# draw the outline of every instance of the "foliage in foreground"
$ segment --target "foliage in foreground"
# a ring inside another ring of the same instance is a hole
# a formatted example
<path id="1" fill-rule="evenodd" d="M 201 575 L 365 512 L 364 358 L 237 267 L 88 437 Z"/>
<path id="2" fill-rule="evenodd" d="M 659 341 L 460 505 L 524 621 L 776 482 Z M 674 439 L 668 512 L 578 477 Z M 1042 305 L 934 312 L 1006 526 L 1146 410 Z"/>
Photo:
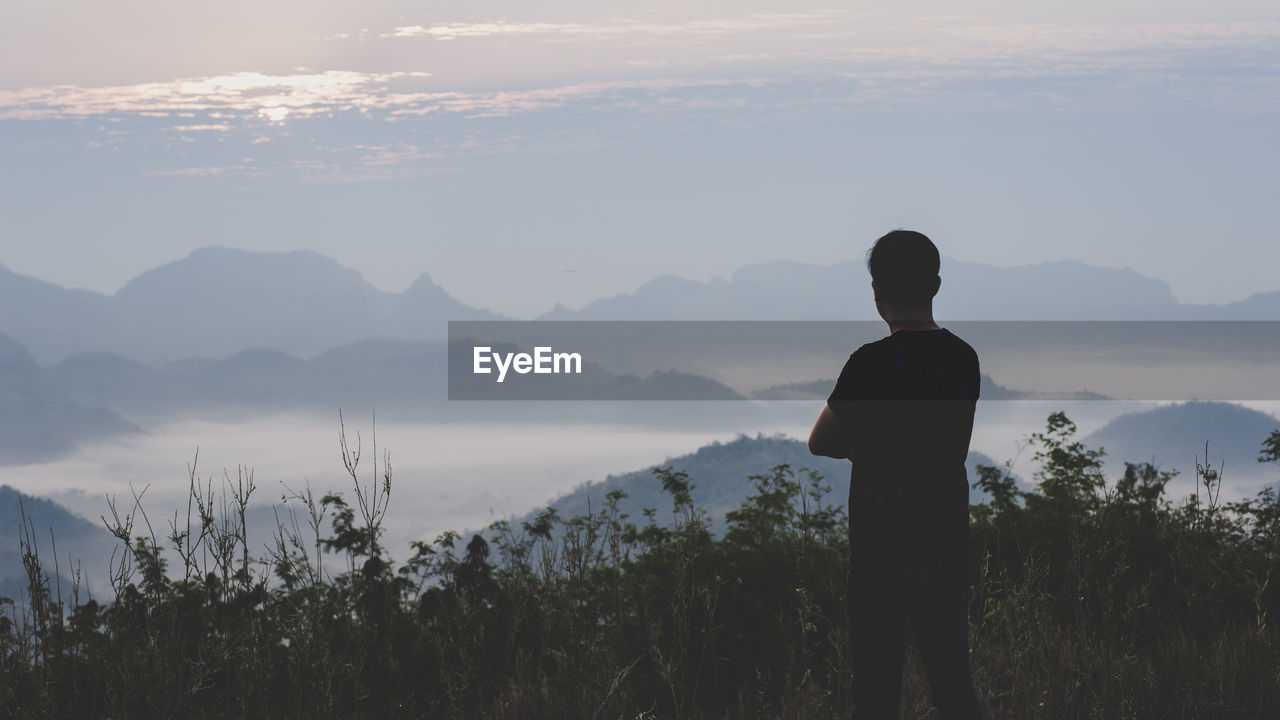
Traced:
<path id="1" fill-rule="evenodd" d="M 735 717 L 830 717 L 848 714 L 844 592 L 848 521 L 842 503 L 828 504 L 821 476 L 781 465 L 751 479 L 755 490 L 717 538 L 695 502 L 690 477 L 667 469 L 655 471 L 672 505 L 634 520 L 618 511 L 619 491 L 587 515 L 561 520 L 552 508 L 517 528 L 500 521 L 483 537 L 445 533 L 432 543 L 413 543 L 409 560 L 396 566 L 380 540 L 392 484 L 388 457 L 363 482 L 359 456 L 342 443 L 355 497 L 292 492 L 299 514 L 281 518 L 275 542 L 259 557 L 251 556 L 243 519 L 254 487 L 251 473 L 242 473 L 223 500 L 192 474 L 189 519 L 158 538 L 139 506 L 108 521 L 124 551 L 112 570 L 116 599 L 106 606 L 51 587 L 30 526 L 23 545 L 29 590 L 0 615 L 0 707 L 17 716 L 153 717 L 712 718 Z M 1206 462 L 1198 468 L 1199 496 L 1175 505 L 1164 496 L 1171 475 L 1140 464 L 1112 484 L 1103 479 L 1099 453 L 1073 441 L 1074 425 L 1059 413 L 1029 443 L 1041 465 L 1034 494 L 1021 492 L 1006 470 L 984 466 L 974 481 L 992 495 L 991 503 L 973 507 L 972 665 L 992 718 L 1261 718 L 1280 714 L 1280 641 L 1275 622 L 1280 603 L 1273 576 L 1280 554 L 1280 505 L 1272 488 L 1245 502 L 1219 504 L 1220 472 Z M 912 659 L 904 687 L 907 717 L 928 717 L 927 685 Z M 1264 445 L 1261 460 L 1280 461 L 1280 430 Z"/>

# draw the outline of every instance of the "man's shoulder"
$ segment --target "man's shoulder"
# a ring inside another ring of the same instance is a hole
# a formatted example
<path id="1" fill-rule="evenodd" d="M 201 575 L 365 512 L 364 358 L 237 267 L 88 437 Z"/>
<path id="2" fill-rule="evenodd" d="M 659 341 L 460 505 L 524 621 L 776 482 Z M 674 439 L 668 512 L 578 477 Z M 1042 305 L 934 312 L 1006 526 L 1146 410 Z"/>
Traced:
<path id="1" fill-rule="evenodd" d="M 977 359 L 977 354 L 973 347 L 962 338 L 956 335 L 949 330 L 944 328 L 943 333 L 946 338 L 946 341 L 950 343 L 955 347 L 957 354 L 962 354 Z"/>

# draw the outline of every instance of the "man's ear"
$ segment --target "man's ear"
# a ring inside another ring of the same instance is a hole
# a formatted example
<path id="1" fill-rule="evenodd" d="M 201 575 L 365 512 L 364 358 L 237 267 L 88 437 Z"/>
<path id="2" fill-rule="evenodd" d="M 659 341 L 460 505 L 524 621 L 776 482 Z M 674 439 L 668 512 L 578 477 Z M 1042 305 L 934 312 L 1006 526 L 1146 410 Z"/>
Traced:
<path id="1" fill-rule="evenodd" d="M 931 297 L 936 296 L 940 288 L 942 281 L 940 275 L 935 277 L 932 290 Z"/>
<path id="2" fill-rule="evenodd" d="M 870 283 L 873 291 L 873 295 L 878 302 L 879 300 L 878 291 L 877 286 L 874 280 Z"/>

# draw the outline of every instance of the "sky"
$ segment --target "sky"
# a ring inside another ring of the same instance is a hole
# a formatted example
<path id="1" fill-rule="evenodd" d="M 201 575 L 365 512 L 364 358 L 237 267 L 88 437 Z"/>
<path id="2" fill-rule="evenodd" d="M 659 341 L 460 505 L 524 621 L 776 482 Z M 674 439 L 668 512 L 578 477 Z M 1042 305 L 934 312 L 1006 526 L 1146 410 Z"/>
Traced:
<path id="1" fill-rule="evenodd" d="M 1280 6 L 1273 2 L 1001 2 L 858 3 L 774 2 L 442 2 L 301 0 L 201 3 L 168 0 L 0 2 L 0 262 L 13 271 L 110 294 L 140 272 L 211 244 L 274 251 L 308 248 L 333 257 L 384 290 L 402 291 L 423 271 L 465 303 L 523 318 L 631 290 L 657 275 L 725 276 L 744 264 L 782 259 L 828 263 L 857 257 L 886 230 L 906 226 L 929 233 L 948 257 L 1007 266 L 1063 259 L 1126 267 L 1166 281 L 1181 302 L 1227 302 L 1279 288 L 1280 90 Z"/>

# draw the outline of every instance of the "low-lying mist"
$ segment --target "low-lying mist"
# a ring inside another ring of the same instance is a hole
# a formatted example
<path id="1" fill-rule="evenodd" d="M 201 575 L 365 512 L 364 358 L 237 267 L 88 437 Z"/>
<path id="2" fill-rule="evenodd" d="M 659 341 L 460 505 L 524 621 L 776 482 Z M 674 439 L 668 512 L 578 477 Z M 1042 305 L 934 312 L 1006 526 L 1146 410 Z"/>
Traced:
<path id="1" fill-rule="evenodd" d="M 347 412 L 343 416 L 348 447 L 362 449 L 358 473 L 365 485 L 380 477 L 386 452 L 392 467 L 392 487 L 385 542 L 394 557 L 406 557 L 410 540 L 429 540 L 446 530 L 480 530 L 497 519 L 518 517 L 587 482 L 658 464 L 713 442 L 731 440 L 738 435 L 778 434 L 804 439 L 820 402 L 636 403 L 606 408 L 594 403 L 470 403 L 464 420 L 391 418 Z M 85 446 L 61 460 L 5 468 L 4 482 L 27 494 L 49 498 L 100 526 L 112 496 L 120 513 L 132 512 L 134 493 L 141 495 L 146 516 L 137 515 L 135 535 L 153 531 L 163 545 L 175 518 L 180 529 L 186 525 L 192 462 L 196 477 L 221 495 L 241 472 L 251 472 L 256 489 L 250 501 L 249 536 L 251 547 L 267 545 L 278 520 L 296 508 L 299 527 L 305 527 L 300 504 L 288 496 L 309 486 L 318 497 L 332 490 L 354 500 L 353 485 L 340 457 L 340 416 L 336 413 L 247 414 L 237 419 L 180 420 L 149 428 L 149 432 Z M 1012 470 L 1028 481 L 1035 471 L 1029 452 L 1019 453 L 1020 439 L 1043 428 L 1047 414 L 1062 408 L 1077 423 L 1081 439 L 1123 414 L 1152 409 L 1161 404 L 1113 401 L 1015 401 L 980 403 L 971 448 L 1000 462 L 1016 457 Z M 1224 468 L 1223 501 L 1251 495 L 1277 475 L 1272 467 L 1234 462 Z M 1170 499 L 1184 498 L 1194 489 L 1194 462 L 1204 447 L 1185 447 L 1184 457 L 1155 457 L 1157 465 L 1182 472 L 1169 488 Z M 1250 403 L 1254 410 L 1275 414 L 1280 403 Z M 90 577 L 90 587 L 101 593 L 105 577 Z M 654 421 L 666 412 L 674 419 L 668 426 Z M 1146 461 L 1154 458 L 1109 458 L 1115 468 L 1121 460 Z"/>

